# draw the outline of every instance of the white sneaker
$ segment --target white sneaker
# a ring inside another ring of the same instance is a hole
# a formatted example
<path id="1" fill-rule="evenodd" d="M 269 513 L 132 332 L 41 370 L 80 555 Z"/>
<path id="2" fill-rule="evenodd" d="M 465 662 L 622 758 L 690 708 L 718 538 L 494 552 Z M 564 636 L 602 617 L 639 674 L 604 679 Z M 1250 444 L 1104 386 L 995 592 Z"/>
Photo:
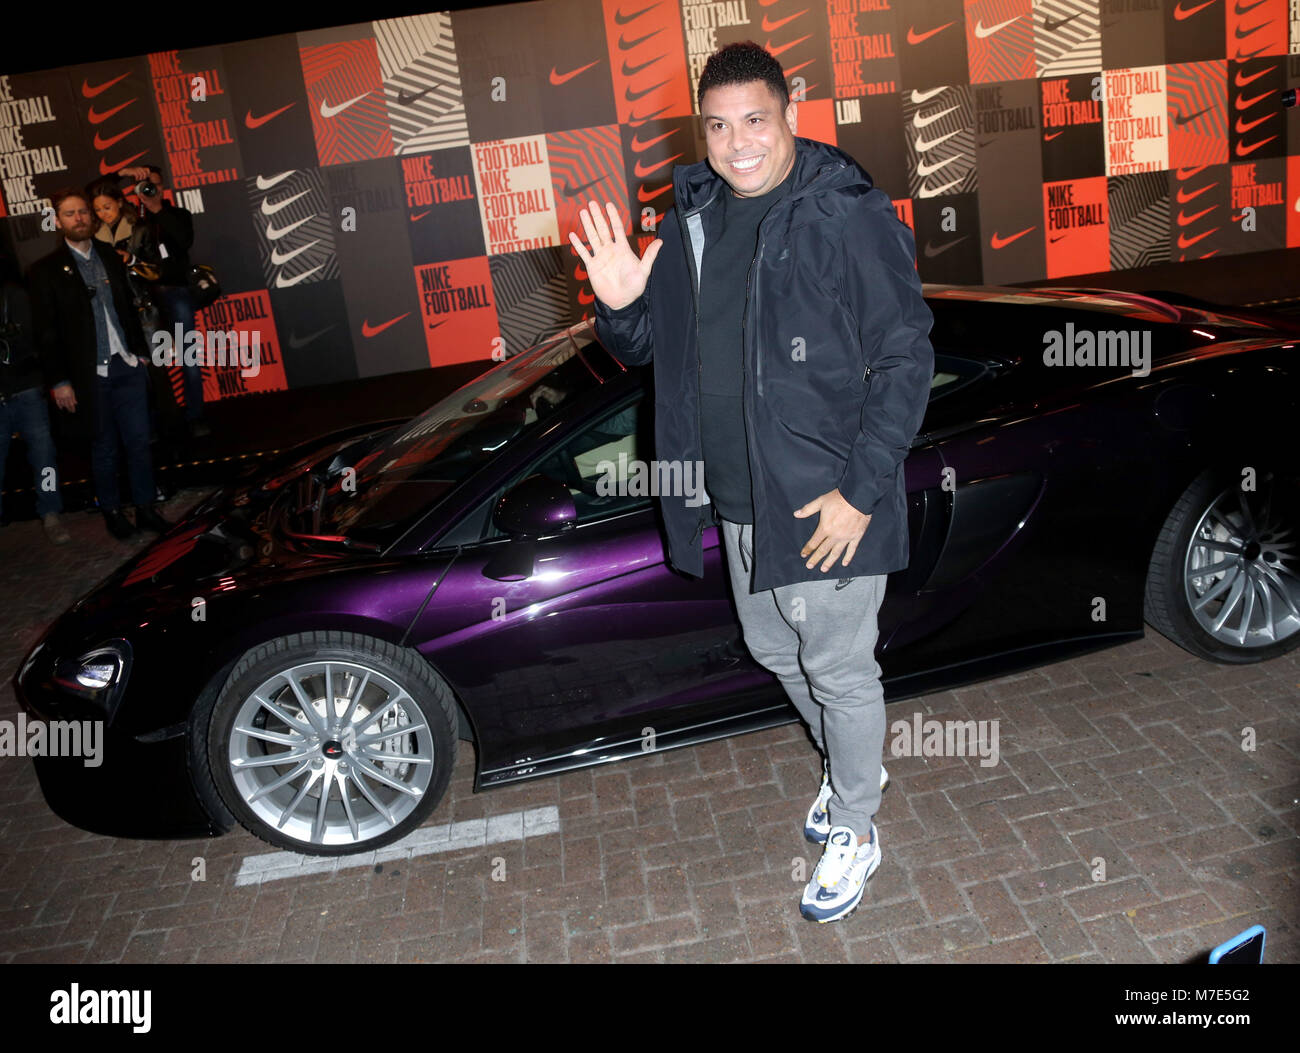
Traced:
<path id="1" fill-rule="evenodd" d="M 832 793 L 828 777 L 827 767 L 824 761 L 823 768 L 823 778 L 818 795 L 809 810 L 805 821 L 804 836 L 811 843 L 820 845 L 825 843 L 831 828 L 827 806 Z M 881 764 L 880 789 L 883 793 L 889 785 L 890 778 L 884 765 Z"/>
<path id="2" fill-rule="evenodd" d="M 849 827 L 835 827 L 830 831 L 822 857 L 803 894 L 800 905 L 801 915 L 808 920 L 824 923 L 840 920 L 852 914 L 859 904 L 867 881 L 878 867 L 881 859 L 878 832 L 873 822 L 870 842 L 859 845 L 856 833 Z"/>

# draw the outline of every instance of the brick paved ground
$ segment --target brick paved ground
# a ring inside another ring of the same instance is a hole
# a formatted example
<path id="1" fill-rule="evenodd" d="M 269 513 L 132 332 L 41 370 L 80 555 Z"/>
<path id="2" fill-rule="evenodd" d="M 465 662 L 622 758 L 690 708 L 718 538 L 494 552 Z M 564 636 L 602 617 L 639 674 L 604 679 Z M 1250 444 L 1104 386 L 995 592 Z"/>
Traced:
<path id="1" fill-rule="evenodd" d="M 1001 763 L 985 769 L 976 758 L 896 758 L 878 822 L 885 857 L 856 915 L 839 925 L 813 926 L 799 918 L 797 868 L 811 869 L 818 855 L 801 837 L 802 819 L 821 772 L 805 733 L 793 726 L 475 795 L 471 793 L 473 749 L 463 743 L 449 792 L 427 826 L 463 823 L 548 806 L 558 810 L 559 832 L 250 885 L 234 882 L 243 859 L 272 849 L 243 831 L 210 841 L 123 841 L 82 833 L 55 818 L 43 802 L 29 760 L 0 758 L 0 962 L 533 961 L 1181 962 L 1257 921 L 1269 929 L 1268 960 L 1300 962 L 1300 733 L 1300 653 L 1262 666 L 1221 667 L 1193 659 L 1153 632 L 1142 642 L 980 685 L 889 706 L 889 719 L 999 719 Z M 54 550 L 31 521 L 0 530 L 0 719 L 17 713 L 9 678 L 42 627 L 141 543 L 114 543 L 93 514 L 69 516 L 73 544 Z M 1257 750 L 1239 748 L 1245 726 L 1256 729 Z M 206 881 L 191 880 L 195 857 L 206 860 Z"/>

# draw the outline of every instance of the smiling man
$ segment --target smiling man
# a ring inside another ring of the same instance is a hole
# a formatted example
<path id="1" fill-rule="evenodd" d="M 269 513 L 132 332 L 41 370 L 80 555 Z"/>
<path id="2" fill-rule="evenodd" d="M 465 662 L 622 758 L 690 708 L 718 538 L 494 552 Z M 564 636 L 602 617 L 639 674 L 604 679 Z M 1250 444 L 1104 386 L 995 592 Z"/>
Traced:
<path id="1" fill-rule="evenodd" d="M 851 157 L 832 146 L 797 136 L 797 116 L 778 60 L 752 42 L 725 46 L 708 60 L 697 89 L 708 159 L 674 169 L 675 206 L 640 260 L 627 242 L 627 225 L 610 202 L 580 212 L 588 244 L 569 234 L 593 284 L 597 335 L 625 364 L 655 364 L 657 458 L 690 464 L 703 459 L 708 503 L 695 508 L 684 495 L 661 495 L 671 564 L 697 577 L 703 574 L 701 535 L 711 521 L 721 526 L 733 594 L 750 654 L 778 677 L 810 730 L 824 761 L 823 783 L 804 823 L 805 837 L 826 847 L 799 905 L 804 918 L 825 923 L 851 914 L 882 857 L 874 820 L 883 787 L 884 703 L 874 648 L 887 574 L 905 567 L 908 559 L 903 462 L 924 414 L 933 368 L 930 312 L 922 298 L 911 231 L 897 219 L 890 200 Z"/>

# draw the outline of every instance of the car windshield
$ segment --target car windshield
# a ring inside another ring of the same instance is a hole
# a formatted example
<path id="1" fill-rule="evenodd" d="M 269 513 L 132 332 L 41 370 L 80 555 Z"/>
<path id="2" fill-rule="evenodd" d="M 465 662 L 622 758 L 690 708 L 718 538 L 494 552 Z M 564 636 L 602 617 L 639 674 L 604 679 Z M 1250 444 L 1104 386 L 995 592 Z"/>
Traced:
<path id="1" fill-rule="evenodd" d="M 313 516 L 305 531 L 314 535 L 345 536 L 354 541 L 386 547 L 443 495 L 495 457 L 507 446 L 537 432 L 565 401 L 599 386 L 619 368 L 595 341 L 589 327 L 580 326 L 549 339 L 495 367 L 443 399 L 407 423 L 346 450 L 316 474 L 324 480 L 318 518 Z"/>

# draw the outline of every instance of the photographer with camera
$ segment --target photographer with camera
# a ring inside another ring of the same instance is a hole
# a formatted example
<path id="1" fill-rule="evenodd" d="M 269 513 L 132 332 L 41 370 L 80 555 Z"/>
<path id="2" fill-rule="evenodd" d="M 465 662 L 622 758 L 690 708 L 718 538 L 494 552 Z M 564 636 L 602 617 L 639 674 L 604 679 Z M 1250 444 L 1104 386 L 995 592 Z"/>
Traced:
<path id="1" fill-rule="evenodd" d="M 55 448 L 51 433 L 37 346 L 34 339 L 30 301 L 26 291 L 19 282 L 16 266 L 7 258 L 0 257 L 0 502 L 3 498 L 3 479 L 12 434 L 18 433 L 25 442 L 28 461 L 33 474 L 37 513 L 48 539 L 55 544 L 66 544 L 71 538 L 60 520 L 62 501 L 57 479 Z"/>
<path id="2" fill-rule="evenodd" d="M 165 188 L 161 169 L 153 165 L 122 168 L 117 176 L 137 181 L 133 187 L 142 207 L 140 221 L 157 247 L 160 275 L 152 293 L 161 309 L 164 327 L 172 333 L 178 323 L 187 335 L 195 326 L 195 308 L 189 287 L 191 265 L 188 253 L 193 243 L 192 213 L 164 199 Z M 204 437 L 212 433 L 203 413 L 203 376 L 200 364 L 183 364 L 185 417 L 192 438 Z"/>

